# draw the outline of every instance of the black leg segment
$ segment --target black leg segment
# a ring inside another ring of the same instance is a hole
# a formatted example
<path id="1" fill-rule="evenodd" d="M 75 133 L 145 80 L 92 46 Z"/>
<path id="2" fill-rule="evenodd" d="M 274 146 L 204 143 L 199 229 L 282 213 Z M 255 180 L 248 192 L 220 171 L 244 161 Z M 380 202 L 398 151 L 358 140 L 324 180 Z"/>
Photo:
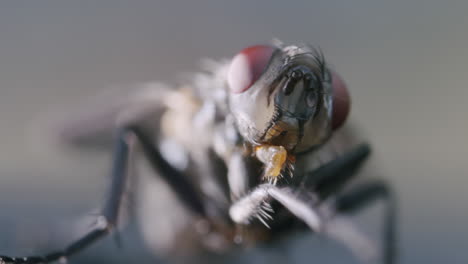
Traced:
<path id="1" fill-rule="evenodd" d="M 127 180 L 127 165 L 129 150 L 129 148 L 125 140 L 126 131 L 120 130 L 118 133 L 115 146 L 112 170 L 112 182 L 109 199 L 105 205 L 102 215 L 98 217 L 96 226 L 87 234 L 62 250 L 42 256 L 38 256 L 15 258 L 14 257 L 0 256 L 0 264 L 31 264 L 48 263 L 60 260 L 65 260 L 69 257 L 87 247 L 101 238 L 108 234 L 117 223 L 119 211 Z"/>
<path id="2" fill-rule="evenodd" d="M 105 205 L 101 216 L 98 217 L 97 226 L 82 238 L 74 242 L 63 250 L 55 252 L 42 256 L 36 256 L 16 258 L 5 256 L 0 256 L 0 264 L 31 264 L 48 263 L 60 260 L 65 260 L 69 257 L 87 247 L 101 238 L 108 234 L 117 223 L 122 200 L 125 191 L 128 176 L 127 169 L 129 157 L 129 146 L 126 140 L 128 134 L 134 134 L 137 138 L 141 145 L 146 158 L 148 159 L 151 165 L 168 184 L 187 207 L 195 213 L 204 216 L 205 212 L 201 198 L 191 183 L 178 171 L 174 168 L 165 160 L 149 138 L 137 127 L 122 128 L 118 130 L 114 153 L 112 168 L 112 183 L 109 198 Z"/>
<path id="3" fill-rule="evenodd" d="M 127 129 L 135 134 L 142 147 L 145 156 L 150 163 L 154 170 L 158 172 L 163 179 L 167 182 L 174 192 L 183 203 L 185 205 L 193 212 L 204 217 L 206 214 L 205 209 L 201 198 L 199 194 L 195 189 L 192 183 L 187 180 L 185 176 L 167 162 L 163 157 L 159 151 L 154 145 L 152 141 L 142 130 L 135 126 L 132 126 Z"/>
<path id="4" fill-rule="evenodd" d="M 397 254 L 396 243 L 397 208 L 395 195 L 392 192 L 388 185 L 381 181 L 373 181 L 356 187 L 353 190 L 338 197 L 336 201 L 336 211 L 343 213 L 352 213 L 369 205 L 379 199 L 386 201 L 385 208 L 385 212 L 383 221 L 383 238 L 382 251 L 383 259 L 385 264 L 391 264 L 395 263 Z"/>
<path id="5" fill-rule="evenodd" d="M 305 185 L 319 195 L 322 199 L 326 199 L 330 195 L 335 193 L 341 189 L 342 187 L 356 176 L 358 171 L 367 159 L 370 154 L 371 150 L 369 145 L 364 143 L 364 144 L 359 145 L 348 152 L 337 158 L 321 166 L 310 173 L 306 177 Z"/>

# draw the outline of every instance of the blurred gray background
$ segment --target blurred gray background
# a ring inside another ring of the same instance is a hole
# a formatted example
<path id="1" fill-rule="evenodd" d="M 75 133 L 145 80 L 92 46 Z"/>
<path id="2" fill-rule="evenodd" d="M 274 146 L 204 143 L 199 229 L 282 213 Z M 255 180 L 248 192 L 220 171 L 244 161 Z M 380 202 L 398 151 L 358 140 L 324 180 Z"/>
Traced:
<path id="1" fill-rule="evenodd" d="M 321 47 L 328 60 L 347 82 L 353 97 L 352 116 L 374 147 L 379 171 L 395 185 L 400 197 L 402 263 L 468 263 L 468 192 L 468 138 L 467 100 L 468 96 L 468 1 L 413 0 L 409 1 L 229 1 L 98 1 L 17 1 L 0 2 L 0 253 L 33 254 L 53 246 L 60 246 L 79 234 L 70 230 L 78 223 L 91 224 L 90 210 L 99 206 L 105 197 L 109 154 L 65 152 L 48 145 L 42 134 L 35 133 L 39 118 L 49 111 L 66 111 L 66 105 L 75 105 L 105 88 L 157 80 L 173 82 L 180 73 L 196 70 L 201 57 L 221 58 L 231 56 L 244 47 L 278 38 L 288 43 L 305 42 Z M 111 259 L 115 263 L 136 257 L 151 261 L 137 235 L 128 230 L 123 238 L 124 248 L 120 251 L 109 238 L 85 252 L 78 263 L 91 259 Z M 346 263 L 349 257 L 339 248 L 318 243 L 318 251 L 305 239 L 298 239 L 288 252 L 299 263 L 309 263 L 316 258 Z M 269 263 L 267 256 L 256 263 Z M 362 221 L 377 221 L 370 217 Z"/>

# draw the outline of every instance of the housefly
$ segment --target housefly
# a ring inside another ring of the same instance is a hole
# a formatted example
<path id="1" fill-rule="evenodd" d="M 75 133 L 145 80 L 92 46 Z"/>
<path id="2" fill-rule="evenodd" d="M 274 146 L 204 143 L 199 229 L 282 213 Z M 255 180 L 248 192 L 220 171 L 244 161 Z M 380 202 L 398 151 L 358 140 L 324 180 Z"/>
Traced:
<path id="1" fill-rule="evenodd" d="M 307 45 L 287 45 L 276 43 L 269 45 L 258 45 L 245 48 L 229 60 L 205 62 L 205 72 L 194 74 L 183 84 L 175 88 L 157 83 L 148 84 L 119 101 L 113 101 L 110 106 L 95 113 L 88 108 L 79 118 L 70 118 L 62 125 L 61 137 L 84 146 L 89 139 L 103 133 L 109 138 L 113 137 L 112 183 L 109 196 L 95 227 L 81 238 L 58 251 L 44 255 L 19 258 L 0 256 L 0 263 L 46 263 L 69 258 L 111 232 L 116 227 L 123 196 L 130 178 L 137 174 L 145 180 L 139 180 L 140 219 L 144 237 L 158 254 L 185 256 L 194 248 L 206 251 L 223 252 L 240 246 L 272 241 L 285 234 L 299 230 L 308 230 L 319 235 L 338 239 L 363 259 L 379 258 L 386 264 L 395 263 L 395 207 L 393 194 L 385 183 L 376 180 L 349 185 L 371 152 L 367 143 L 353 145 L 337 130 L 345 121 L 349 106 L 349 98 L 341 80 L 328 66 L 321 52 Z M 386 201 L 381 254 L 377 254 L 373 244 L 342 217 L 359 210 L 378 198 Z M 332 157 L 322 155 L 339 145 L 345 150 Z M 133 166 L 143 162 L 146 166 Z"/>

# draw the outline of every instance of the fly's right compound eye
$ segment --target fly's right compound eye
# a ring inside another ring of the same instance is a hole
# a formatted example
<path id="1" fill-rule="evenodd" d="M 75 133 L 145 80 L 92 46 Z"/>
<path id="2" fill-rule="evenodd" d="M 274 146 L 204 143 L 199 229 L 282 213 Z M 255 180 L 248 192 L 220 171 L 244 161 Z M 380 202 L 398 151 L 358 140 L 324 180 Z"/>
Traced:
<path id="1" fill-rule="evenodd" d="M 274 47 L 266 45 L 257 45 L 248 47 L 239 52 L 233 59 L 229 67 L 227 78 L 229 88 L 232 93 L 242 93 L 248 90 L 260 77 L 267 67 L 270 60 L 273 54 L 277 49 Z"/>

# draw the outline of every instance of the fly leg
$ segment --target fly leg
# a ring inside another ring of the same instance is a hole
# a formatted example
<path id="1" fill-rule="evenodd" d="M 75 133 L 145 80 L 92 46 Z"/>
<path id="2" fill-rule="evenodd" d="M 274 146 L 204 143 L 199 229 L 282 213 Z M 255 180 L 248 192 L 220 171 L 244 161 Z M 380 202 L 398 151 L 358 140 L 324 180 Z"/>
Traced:
<path id="1" fill-rule="evenodd" d="M 146 157 L 150 162 L 154 169 L 158 171 L 165 181 L 172 187 L 175 192 L 188 208 L 194 212 L 204 216 L 204 208 L 200 198 L 194 189 L 183 176 L 166 161 L 162 157 L 158 150 L 154 147 L 146 136 L 137 127 L 129 127 L 118 130 L 117 137 L 114 149 L 114 154 L 111 173 L 112 177 L 112 183 L 109 198 L 102 211 L 102 215 L 97 218 L 97 225 L 84 236 L 63 249 L 58 251 L 41 256 L 21 257 L 0 256 L 0 264 L 33 264 L 48 263 L 66 259 L 84 249 L 111 232 L 116 225 L 120 210 L 122 200 L 128 180 L 128 175 L 127 171 L 129 156 L 129 145 L 126 138 L 131 134 L 135 135 L 138 140 L 141 144 Z"/>
<path id="2" fill-rule="evenodd" d="M 245 158 L 244 157 L 241 152 L 238 151 L 233 153 L 228 161 L 228 170 L 227 175 L 228 183 L 231 195 L 231 199 L 236 200 L 246 194 L 249 182 L 248 181 L 248 170 Z"/>
<path id="3" fill-rule="evenodd" d="M 323 165 L 308 174 L 303 184 L 309 189 L 311 189 L 319 195 L 322 200 L 327 198 L 332 194 L 337 193 L 341 188 L 358 175 L 358 171 L 367 159 L 370 154 L 370 146 L 367 144 L 361 144 L 343 155 Z"/>
<path id="4" fill-rule="evenodd" d="M 97 219 L 97 225 L 83 237 L 79 239 L 60 251 L 53 252 L 43 256 L 36 256 L 16 258 L 14 257 L 0 256 L 0 264 L 32 264 L 47 263 L 60 260 L 64 260 L 85 248 L 106 235 L 116 226 L 121 203 L 127 180 L 127 162 L 129 154 L 129 147 L 126 141 L 125 135 L 125 131 L 119 131 L 115 146 L 112 167 L 112 182 L 109 199 L 106 203 L 101 215 Z"/>
<path id="5" fill-rule="evenodd" d="M 273 199 L 280 203 L 294 215 L 308 225 L 314 232 L 320 232 L 322 224 L 321 218 L 317 210 L 313 206 L 314 203 L 302 197 L 301 193 L 296 192 L 288 187 L 278 187 L 272 184 L 263 184 L 256 188 L 247 195 L 235 202 L 230 208 L 229 213 L 233 221 L 240 224 L 248 224 L 252 218 L 257 218 L 265 225 L 269 227 L 266 220 L 272 219 L 271 214 L 273 210 L 268 203 L 270 199 Z"/>
<path id="6" fill-rule="evenodd" d="M 346 214 L 353 213 L 370 205 L 380 198 L 386 202 L 383 222 L 382 247 L 382 252 L 383 262 L 386 264 L 390 264 L 395 263 L 397 253 L 396 250 L 396 232 L 397 218 L 396 220 L 397 211 L 396 200 L 394 195 L 388 185 L 381 181 L 371 181 L 358 186 L 357 186 L 352 190 L 339 196 L 335 202 L 335 208 L 337 212 Z"/>
<path id="7" fill-rule="evenodd" d="M 259 186 L 252 191 L 235 202 L 230 208 L 229 213 L 234 222 L 243 224 L 247 224 L 252 218 L 257 218 L 266 225 L 265 219 L 271 218 L 270 213 L 272 213 L 268 203 L 271 198 L 276 200 L 297 217 L 306 223 L 314 232 L 319 232 L 321 228 L 320 216 L 316 207 L 319 200 L 311 201 L 310 197 L 316 196 L 321 200 L 338 189 L 356 175 L 356 172 L 370 153 L 370 149 L 368 145 L 364 144 L 346 154 L 316 169 L 310 173 L 311 176 L 306 178 L 304 185 L 307 191 L 294 191 L 288 187 L 276 187 L 272 184 L 264 184 Z"/>
<path id="8" fill-rule="evenodd" d="M 370 182 L 357 187 L 348 193 L 338 196 L 335 206 L 331 210 L 341 213 L 348 213 L 353 212 L 365 206 L 379 198 L 384 199 L 387 203 L 384 222 L 383 243 L 383 256 L 385 264 L 389 264 L 394 263 L 396 254 L 395 250 L 396 214 L 396 201 L 388 185 L 381 182 Z M 370 147 L 363 143 L 344 155 L 326 164 L 311 172 L 309 176 L 304 183 L 307 189 L 311 189 L 320 196 L 321 201 L 327 198 L 332 194 L 339 192 L 343 186 L 354 178 L 357 174 L 357 172 L 370 154 Z M 350 240 L 344 237 L 349 232 L 355 233 L 357 238 L 358 236 L 351 227 L 341 233 L 334 232 L 336 236 L 341 236 L 341 240 Z M 349 246 L 353 249 L 353 241 L 349 241 Z"/>
<path id="9" fill-rule="evenodd" d="M 152 142 L 151 138 L 146 135 L 142 130 L 135 126 L 129 126 L 128 130 L 134 134 L 138 140 L 142 148 L 144 155 L 147 159 L 153 168 L 163 179 L 167 183 L 182 202 L 186 206 L 194 213 L 202 216 L 206 216 L 205 208 L 202 199 L 191 183 L 187 180 L 185 176 L 166 161 Z"/>

